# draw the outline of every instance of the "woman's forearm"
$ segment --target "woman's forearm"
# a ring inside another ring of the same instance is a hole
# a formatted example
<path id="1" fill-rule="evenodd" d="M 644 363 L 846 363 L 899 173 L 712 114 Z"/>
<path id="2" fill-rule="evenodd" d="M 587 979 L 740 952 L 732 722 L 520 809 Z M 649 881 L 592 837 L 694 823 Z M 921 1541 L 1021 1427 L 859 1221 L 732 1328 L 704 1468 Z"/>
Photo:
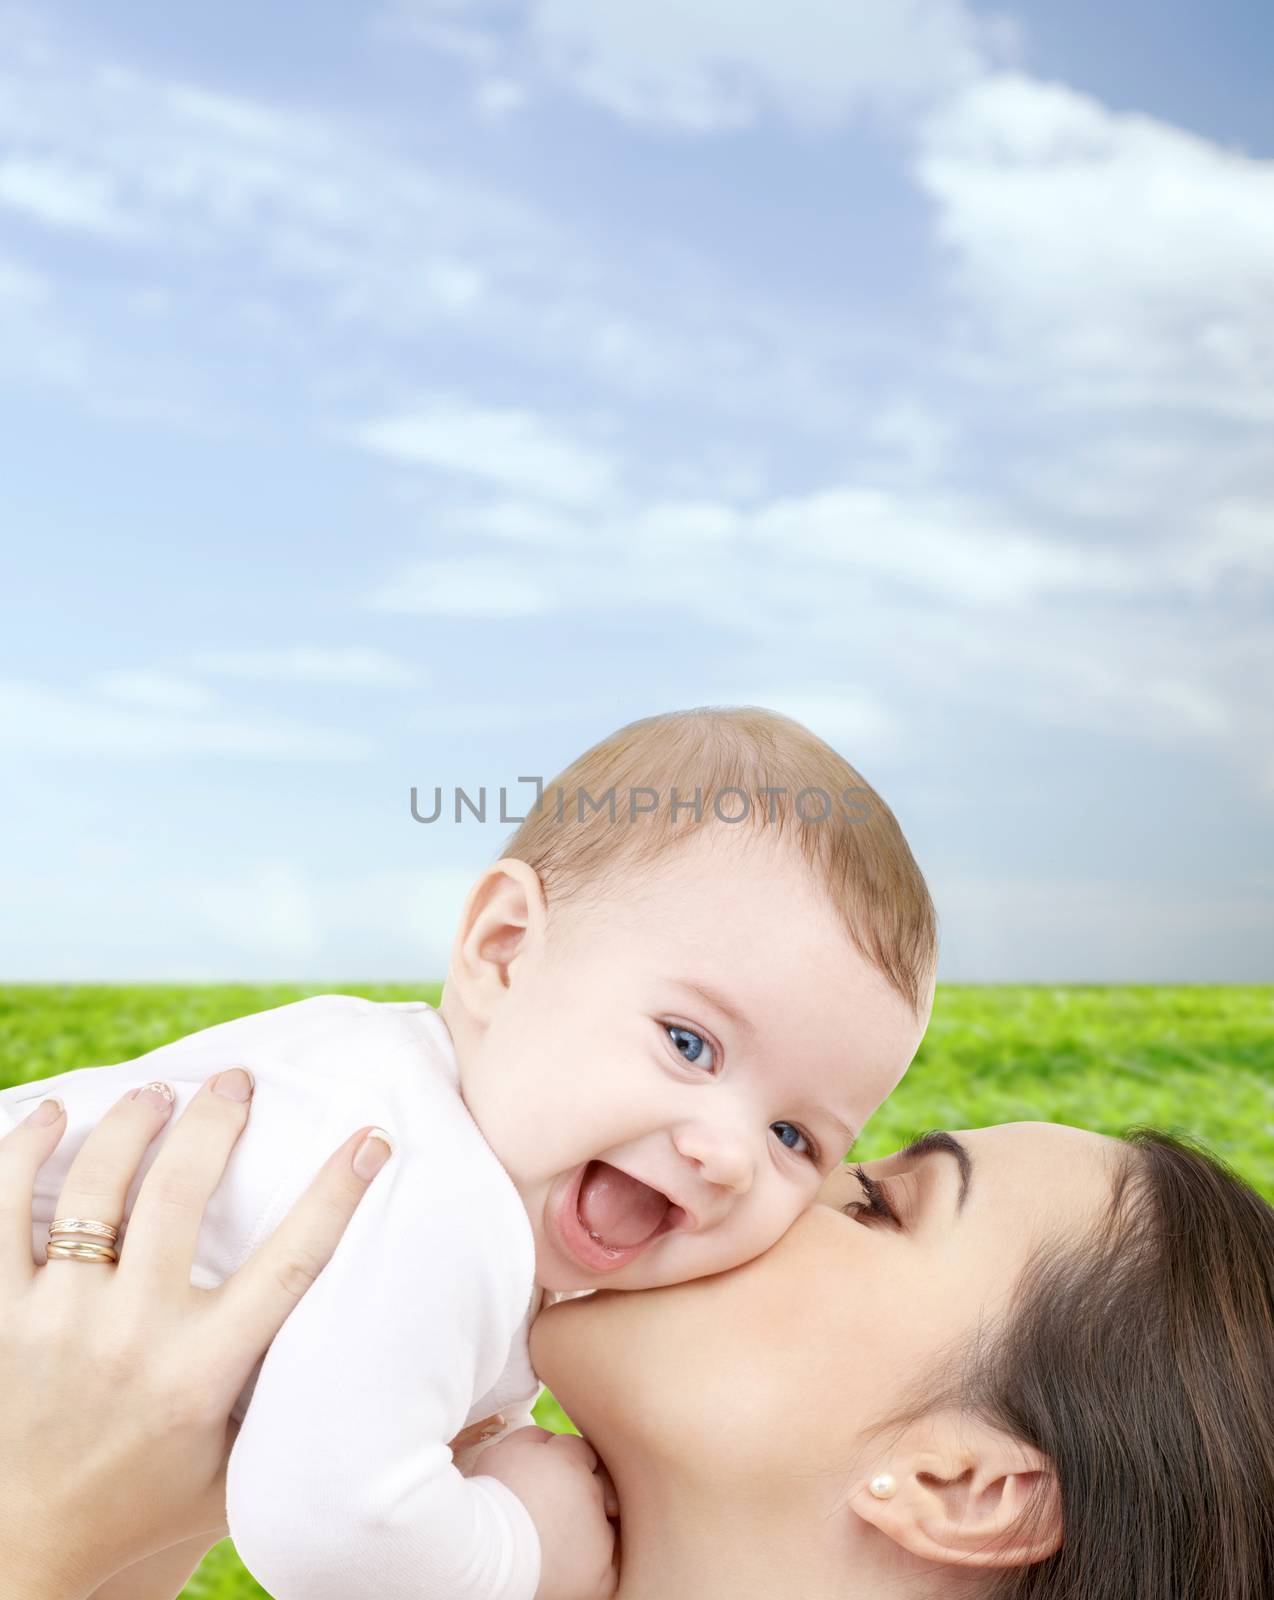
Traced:
<path id="1" fill-rule="evenodd" d="M 92 1593 L 92 1600 L 174 1600 L 211 1547 L 224 1535 L 220 1532 L 201 1536 L 161 1551 L 117 1573 Z"/>
<path id="2" fill-rule="evenodd" d="M 65 1562 L 64 1547 L 60 1548 L 55 1531 L 51 1529 L 43 1543 L 37 1529 L 29 1536 L 24 1536 L 17 1544 L 6 1538 L 0 1570 L 0 1600 L 87 1600 L 92 1593 L 94 1577 Z"/>

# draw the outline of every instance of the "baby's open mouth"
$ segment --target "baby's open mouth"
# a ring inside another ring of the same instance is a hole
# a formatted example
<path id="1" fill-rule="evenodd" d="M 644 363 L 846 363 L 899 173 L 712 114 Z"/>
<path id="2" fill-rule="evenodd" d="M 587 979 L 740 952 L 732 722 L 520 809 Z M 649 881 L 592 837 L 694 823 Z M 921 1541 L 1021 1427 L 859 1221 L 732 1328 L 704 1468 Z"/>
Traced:
<path id="1" fill-rule="evenodd" d="M 659 1236 L 687 1222 L 686 1213 L 662 1192 L 605 1161 L 594 1160 L 585 1164 L 552 1205 L 552 1227 L 560 1246 L 580 1266 L 592 1273 L 611 1273 L 635 1259 Z"/>
<path id="2" fill-rule="evenodd" d="M 626 1173 L 602 1161 L 591 1161 L 585 1169 L 577 1202 L 577 1214 L 580 1222 L 591 1238 L 605 1249 L 626 1251 L 649 1242 L 664 1221 L 671 1204 L 665 1195 Z"/>

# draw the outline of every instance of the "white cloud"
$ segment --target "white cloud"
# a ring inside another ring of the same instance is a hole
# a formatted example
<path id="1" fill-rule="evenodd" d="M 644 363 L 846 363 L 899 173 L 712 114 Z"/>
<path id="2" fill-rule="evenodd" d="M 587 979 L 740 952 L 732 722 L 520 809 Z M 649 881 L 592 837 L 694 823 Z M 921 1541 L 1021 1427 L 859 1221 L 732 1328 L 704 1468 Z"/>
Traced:
<path id="1" fill-rule="evenodd" d="M 1003 491 L 1043 508 L 1062 523 L 1085 525 L 1107 540 L 1134 540 L 1151 534 L 1158 541 L 1212 542 L 1218 535 L 1217 519 L 1226 503 L 1262 503 L 1274 489 L 1274 457 L 1268 449 L 1268 430 L 1188 409 L 1169 414 L 1148 409 L 1122 413 L 1115 424 L 1104 407 L 1094 416 L 1050 403 L 1050 391 L 1037 391 L 1038 413 L 1028 413 L 1019 451 L 1004 454 Z M 1024 403 L 1020 388 L 1006 397 L 1010 405 Z"/>
<path id="2" fill-rule="evenodd" d="M 475 107 L 484 118 L 491 121 L 499 121 L 524 108 L 529 98 L 526 90 L 522 85 L 508 78 L 491 78 L 482 82 L 475 91 L 474 100 Z"/>
<path id="3" fill-rule="evenodd" d="M 351 647 L 294 647 L 290 648 L 202 652 L 194 657 L 194 664 L 202 670 L 220 676 L 250 680 L 288 683 L 334 685 L 362 688 L 402 688 L 418 686 L 426 677 L 420 670 L 379 649 Z"/>
<path id="4" fill-rule="evenodd" d="M 84 379 L 84 360 L 78 341 L 71 335 L 56 312 L 54 283 L 46 273 L 38 272 L 12 257 L 0 255 L 0 375 L 65 387 L 81 387 Z"/>
<path id="5" fill-rule="evenodd" d="M 390 613 L 499 619 L 540 615 L 555 608 L 556 601 L 548 585 L 539 581 L 531 571 L 516 571 L 502 563 L 479 558 L 471 560 L 415 562 L 372 592 L 367 602 L 372 609 Z"/>
<path id="6" fill-rule="evenodd" d="M 439 397 L 407 413 L 368 421 L 351 430 L 351 440 L 362 448 L 406 464 L 429 467 L 554 502 L 575 505 L 594 503 L 612 493 L 616 463 L 611 453 L 581 444 L 549 419 L 526 409 L 476 406 L 453 398 Z"/>
<path id="7" fill-rule="evenodd" d="M 859 685 L 831 689 L 825 681 L 804 686 L 762 689 L 758 692 L 737 692 L 715 697 L 713 703 L 762 706 L 794 718 L 853 761 L 879 757 L 896 747 L 901 728 L 897 718 L 875 693 Z"/>
<path id="8" fill-rule="evenodd" d="M 93 686 L 98 693 L 127 704 L 163 712 L 182 713 L 202 713 L 216 703 L 216 696 L 204 686 L 185 679 L 159 673 L 131 671 L 122 671 L 104 674 L 96 680 Z"/>
<path id="9" fill-rule="evenodd" d="M 1042 652 L 1031 675 L 1038 686 L 1053 679 L 1062 693 L 1056 694 L 1052 720 L 1092 725 L 1097 719 L 1113 733 L 1134 724 L 1141 739 L 1180 742 L 1184 736 L 1209 738 L 1229 734 L 1234 724 L 1234 710 L 1221 693 L 1183 672 L 1174 673 L 1170 664 L 1160 661 L 1151 675 L 1130 674 L 1118 658 L 1103 660 L 1078 654 L 1052 659 Z"/>
<path id="10" fill-rule="evenodd" d="M 930 405 L 913 396 L 901 396 L 886 404 L 870 424 L 867 431 L 870 439 L 881 447 L 886 456 L 897 458 L 917 480 L 937 477 L 948 464 L 957 429 L 952 420 Z"/>
<path id="11" fill-rule="evenodd" d="M 135 223 L 120 204 L 112 181 L 100 172 L 75 169 L 57 160 L 16 156 L 0 161 L 0 207 L 20 212 L 53 227 L 102 235 L 112 238 L 125 238 L 136 231 Z"/>
<path id="12" fill-rule="evenodd" d="M 550 214 L 521 190 L 482 181 L 479 157 L 458 146 L 447 167 L 421 157 L 414 129 L 319 108 L 279 110 L 259 100 L 99 61 L 77 35 L 43 14 L 25 12 L 0 51 L 0 143 L 42 172 L 45 203 L 25 214 L 51 228 L 95 219 L 103 262 L 88 300 L 71 264 L 57 269 L 89 360 L 79 389 L 92 407 L 191 423 L 242 424 L 243 395 L 217 393 L 230 379 L 183 345 L 133 337 L 138 308 L 169 308 L 174 338 L 251 338 L 256 358 L 341 410 L 373 411 L 443 352 L 438 383 L 454 382 L 452 361 L 512 366 L 524 393 L 527 372 L 548 372 L 554 394 L 565 383 L 601 383 L 607 396 L 632 397 L 663 412 L 677 397 L 693 401 L 704 418 L 757 418 L 829 432 L 854 414 L 856 394 L 845 365 L 880 335 L 875 323 L 861 334 L 771 287 L 761 296 L 743 289 L 732 270 L 679 243 L 650 238 L 638 249 L 612 247 L 585 216 L 577 227 L 567 205 Z M 44 330 L 23 366 L 53 360 Z M 522 81 L 491 63 L 481 68 L 481 82 Z M 0 337 L 0 365 L 19 364 Z M 33 194 L 30 170 L 18 186 Z M 74 344 L 58 360 L 68 370 Z"/>
<path id="13" fill-rule="evenodd" d="M 1074 399 L 1090 405 L 1199 406 L 1240 417 L 1274 420 L 1274 162 L 1254 159 L 1146 115 L 1116 113 L 1074 89 L 1007 72 L 975 81 L 945 102 L 924 124 L 915 172 L 938 209 L 938 236 L 950 254 L 958 281 L 1000 353 L 1037 386 L 1067 383 Z"/>
<path id="14" fill-rule="evenodd" d="M 1020 722 L 1105 735 L 1113 744 L 1189 750 L 1220 756 L 1255 785 L 1258 764 L 1274 743 L 1274 705 L 1267 685 L 1274 681 L 1274 644 L 1229 622 L 1228 618 L 1187 605 L 1156 606 L 1148 599 L 1138 606 L 1107 614 L 1051 608 L 1003 618 L 994 632 L 953 628 L 944 645 L 949 674 L 967 708 L 982 703 L 988 712 Z"/>
<path id="15" fill-rule="evenodd" d="M 616 699 L 566 700 L 559 696 L 529 705 L 515 701 L 511 696 L 488 702 L 453 703 L 433 706 L 412 716 L 409 726 L 431 735 L 449 732 L 472 734 L 494 732 L 509 733 L 530 727 L 560 723 L 586 724 L 598 719 L 613 719 L 616 712 Z M 498 790 L 498 786 L 487 790 L 493 814 L 497 814 Z M 517 811 L 516 790 L 510 789 L 508 810 Z"/>
<path id="16" fill-rule="evenodd" d="M 179 896 L 196 927 L 214 935 L 223 947 L 217 962 L 224 975 L 258 974 L 274 978 L 417 979 L 423 982 L 445 978 L 459 913 L 479 869 L 445 868 L 331 876 L 306 871 L 286 861 L 265 861 L 216 883 L 194 881 Z"/>
<path id="17" fill-rule="evenodd" d="M 211 883 L 199 888 L 186 902 L 195 916 L 203 920 L 227 944 L 249 956 L 268 958 L 272 971 L 285 970 L 292 964 L 312 958 L 321 946 L 320 914 L 314 894 L 295 867 L 276 861 L 236 880 Z"/>
<path id="18" fill-rule="evenodd" d="M 457 536 L 465 538 L 475 535 L 540 548 L 553 545 L 570 547 L 578 544 L 585 535 L 585 525 L 571 512 L 515 498 L 508 498 L 449 508 L 438 514 L 439 530 L 447 537 Z"/>
<path id="19" fill-rule="evenodd" d="M 250 720 L 231 716 L 201 719 L 169 709 L 113 708 L 71 693 L 13 681 L 0 683 L 0 748 L 52 755 L 90 754 L 103 757 L 223 756 L 265 760 L 357 760 L 370 753 L 365 738 L 293 721 Z"/>
<path id="20" fill-rule="evenodd" d="M 748 517 L 734 506 L 706 499 L 660 500 L 638 510 L 632 518 L 631 526 L 622 536 L 625 541 L 644 547 L 702 547 L 723 549 L 740 543 L 748 531 Z"/>
<path id="21" fill-rule="evenodd" d="M 1255 587 L 1274 585 L 1274 511 L 1268 501 L 1226 500 L 1208 508 L 1206 528 L 1201 537 L 1182 554 L 1181 563 L 1184 580 L 1201 591 L 1208 592 L 1227 583 Z"/>
<path id="22" fill-rule="evenodd" d="M 181 287 L 191 288 L 191 266 L 237 251 L 236 271 L 246 296 L 260 276 L 318 290 L 334 318 L 410 329 L 469 314 L 493 291 L 498 296 L 542 252 L 548 230 L 512 196 L 494 194 L 472 179 L 453 182 L 382 147 L 368 129 L 323 115 L 276 111 L 244 98 L 84 60 L 68 34 L 28 17 L 0 60 L 0 145 L 16 152 L 0 163 L 0 203 L 50 227 L 91 232 L 108 244 L 143 236 L 156 249 L 187 263 Z"/>
<path id="23" fill-rule="evenodd" d="M 1173 883 L 1139 884 L 1078 877 L 964 877 L 930 872 L 929 881 L 943 926 L 939 982 L 1100 982 L 1104 983 L 1259 982 L 1268 980 L 1268 950 L 1274 946 L 1274 901 L 1257 887 L 1211 894 L 1175 890 Z"/>
<path id="24" fill-rule="evenodd" d="M 1274 742 L 1274 653 L 1259 630 L 1234 621 L 1227 600 L 1249 603 L 1255 583 L 1273 579 L 1268 529 L 1257 505 L 1244 502 L 1200 526 L 1189 516 L 1154 541 L 1109 540 L 1101 529 L 1081 538 L 1048 523 L 1009 517 L 997 499 L 856 483 L 742 507 L 703 499 L 614 506 L 586 519 L 501 500 L 470 509 L 465 525 L 473 553 L 465 562 L 418 562 L 380 587 L 372 602 L 387 609 L 471 617 L 588 615 L 678 631 L 691 655 L 700 636 L 713 641 L 711 656 L 686 661 L 700 698 L 771 703 L 819 729 L 837 730 L 847 750 L 895 753 L 902 747 L 893 704 L 925 704 L 945 727 L 991 719 L 1008 726 L 1077 729 L 1140 745 L 1196 750 L 1223 759 L 1260 786 L 1266 781 L 1263 752 Z M 799 649 L 800 677 L 792 688 L 792 650 Z M 815 690 L 821 679 L 844 690 Z"/>
<path id="25" fill-rule="evenodd" d="M 1001 24 L 981 18 L 960 0 L 837 0 L 788 0 L 782 7 L 765 0 L 632 0 L 536 0 L 512 5 L 506 0 L 400 0 L 392 15 L 429 46 L 470 59 L 488 73 L 497 59 L 534 72 L 624 119 L 702 133 L 744 128 L 769 109 L 802 123 L 835 124 L 863 107 L 907 105 L 961 81 L 979 69 L 1004 36 Z"/>
<path id="26" fill-rule="evenodd" d="M 47 278 L 13 259 L 0 256 L 0 305 L 9 304 L 24 308 L 45 304 L 49 297 L 49 284 Z"/>
<path id="27" fill-rule="evenodd" d="M 1015 606 L 1049 593 L 1133 593 L 1147 576 L 1126 554 L 1093 549 L 1010 525 L 997 505 L 966 496 L 907 493 L 874 488 L 850 487 L 819 491 L 762 507 L 753 518 L 754 537 L 773 550 L 797 551 L 830 566 L 855 570 L 973 605 Z"/>
<path id="28" fill-rule="evenodd" d="M 1132 594 L 1161 578 L 1130 552 L 1104 550 L 1015 525 L 995 503 L 967 496 L 854 485 L 823 489 L 746 507 L 705 499 L 617 503 L 579 518 L 503 500 L 441 516 L 442 528 L 498 538 L 507 546 L 498 561 L 477 557 L 466 563 L 421 563 L 377 592 L 379 604 L 414 610 L 400 594 L 426 594 L 436 584 L 450 596 L 445 609 L 460 611 L 470 597 L 486 612 L 482 583 L 503 595 L 535 596 L 516 610 L 558 610 L 584 603 L 624 606 L 671 605 L 720 617 L 720 598 L 737 581 L 754 580 L 756 597 L 782 594 L 785 576 L 829 607 L 860 593 L 863 580 L 899 585 L 916 592 L 992 608 L 1017 606 L 1051 594 Z M 459 582 L 460 573 L 473 575 L 473 584 Z"/>

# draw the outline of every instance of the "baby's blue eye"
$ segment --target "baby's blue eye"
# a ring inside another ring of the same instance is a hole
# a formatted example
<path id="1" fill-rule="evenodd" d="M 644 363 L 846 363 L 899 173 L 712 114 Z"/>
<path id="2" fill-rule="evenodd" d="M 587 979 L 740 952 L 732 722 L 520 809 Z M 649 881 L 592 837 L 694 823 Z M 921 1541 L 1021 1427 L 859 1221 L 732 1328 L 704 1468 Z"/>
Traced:
<path id="1" fill-rule="evenodd" d="M 709 1072 L 715 1064 L 713 1046 L 694 1030 L 676 1025 L 665 1025 L 670 1037 L 685 1059 L 692 1064 L 704 1066 Z M 706 1050 L 708 1059 L 700 1060 Z"/>
<path id="2" fill-rule="evenodd" d="M 815 1156 L 815 1153 L 806 1135 L 794 1125 L 788 1122 L 778 1122 L 771 1125 L 771 1131 L 774 1131 L 785 1146 L 799 1154 Z"/>

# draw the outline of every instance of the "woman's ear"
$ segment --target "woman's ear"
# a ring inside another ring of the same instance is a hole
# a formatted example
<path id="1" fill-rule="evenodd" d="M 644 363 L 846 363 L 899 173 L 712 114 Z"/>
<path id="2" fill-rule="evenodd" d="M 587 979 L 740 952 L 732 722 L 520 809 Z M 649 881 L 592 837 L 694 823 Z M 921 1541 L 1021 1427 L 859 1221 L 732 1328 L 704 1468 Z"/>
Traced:
<path id="1" fill-rule="evenodd" d="M 1053 1465 L 1040 1451 L 969 1416 L 951 1412 L 925 1418 L 882 1451 L 871 1475 L 852 1491 L 849 1504 L 856 1515 L 915 1556 L 932 1562 L 957 1563 L 967 1567 L 1008 1568 L 1034 1564 L 1055 1553 L 1062 1543 L 1063 1529 L 1060 1494 Z"/>
<path id="2" fill-rule="evenodd" d="M 547 920 L 546 903 L 538 876 L 528 864 L 515 858 L 503 858 L 484 870 L 471 888 L 463 909 L 453 946 L 447 982 L 475 1022 L 486 1024 L 511 984 L 514 963 L 542 944 Z"/>

